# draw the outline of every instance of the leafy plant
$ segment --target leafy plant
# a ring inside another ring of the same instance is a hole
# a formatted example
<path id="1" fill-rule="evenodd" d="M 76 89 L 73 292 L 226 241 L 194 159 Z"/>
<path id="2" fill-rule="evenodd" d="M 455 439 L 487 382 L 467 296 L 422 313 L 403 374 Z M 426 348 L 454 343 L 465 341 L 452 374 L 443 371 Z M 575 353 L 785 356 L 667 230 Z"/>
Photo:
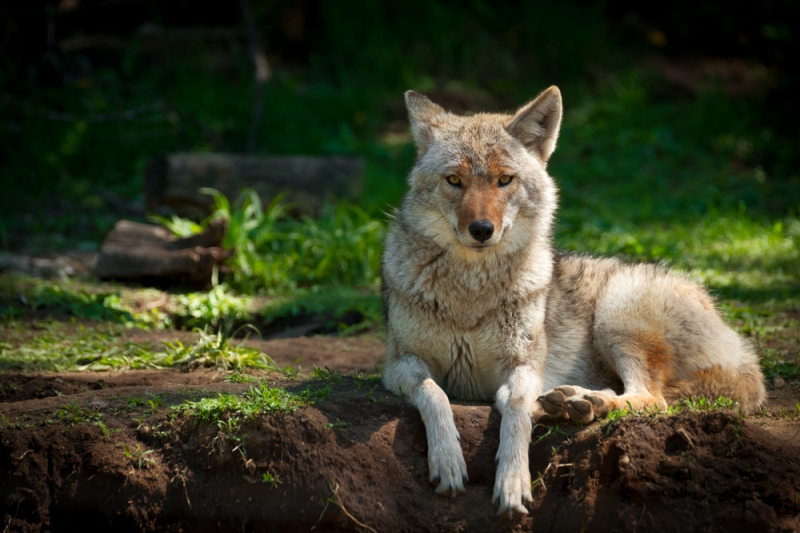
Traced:
<path id="1" fill-rule="evenodd" d="M 265 472 L 262 476 L 262 483 L 269 484 L 274 490 L 280 484 L 282 484 L 282 482 L 278 476 L 274 475 L 269 472 Z"/>
<path id="2" fill-rule="evenodd" d="M 128 444 L 124 444 L 123 455 L 130 460 L 140 470 L 143 468 L 150 468 L 156 464 L 155 458 L 148 456 L 154 454 L 154 450 L 150 449 L 143 450 L 140 445 L 136 444 L 136 450 L 131 450 Z"/>

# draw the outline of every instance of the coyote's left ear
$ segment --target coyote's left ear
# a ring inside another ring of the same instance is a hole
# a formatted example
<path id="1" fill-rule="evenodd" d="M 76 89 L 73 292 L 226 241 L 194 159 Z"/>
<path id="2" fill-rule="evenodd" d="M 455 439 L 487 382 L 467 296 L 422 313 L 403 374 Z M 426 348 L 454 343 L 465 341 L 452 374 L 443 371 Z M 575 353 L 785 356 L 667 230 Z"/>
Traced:
<path id="1" fill-rule="evenodd" d="M 562 116 L 562 100 L 560 90 L 555 86 L 551 86 L 543 92 L 535 99 L 519 109 L 505 128 L 511 135 L 519 140 L 527 149 L 540 157 L 543 162 L 547 161 L 555 149 Z"/>
<path id="2" fill-rule="evenodd" d="M 419 152 L 420 158 L 428 149 L 433 140 L 436 118 L 441 115 L 445 115 L 446 111 L 423 95 L 414 91 L 407 91 L 405 94 L 405 100 L 410 122 L 412 135 Z"/>

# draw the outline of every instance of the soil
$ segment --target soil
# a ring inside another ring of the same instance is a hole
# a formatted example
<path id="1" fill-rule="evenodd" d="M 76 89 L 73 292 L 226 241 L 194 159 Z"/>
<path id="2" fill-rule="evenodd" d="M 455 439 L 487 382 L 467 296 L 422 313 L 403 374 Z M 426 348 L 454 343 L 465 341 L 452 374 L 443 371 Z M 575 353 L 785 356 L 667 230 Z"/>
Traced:
<path id="1" fill-rule="evenodd" d="M 800 399 L 800 381 L 772 390 L 766 413 L 744 419 L 732 411 L 707 411 L 655 417 L 628 417 L 612 423 L 598 422 L 588 426 L 535 427 L 529 466 L 536 482 L 529 516 L 512 524 L 498 519 L 491 503 L 500 417 L 488 404 L 455 403 L 453 409 L 470 478 L 466 493 L 454 499 L 436 497 L 428 480 L 426 433 L 418 412 L 402 400 L 386 392 L 376 380 L 307 381 L 266 378 L 291 390 L 331 386 L 329 397 L 290 413 L 263 414 L 226 437 L 214 423 L 169 417 L 169 406 L 217 392 L 241 393 L 252 385 L 223 382 L 221 373 L 211 370 L 187 371 L 136 371 L 121 373 L 0 374 L 0 414 L 6 419 L 0 432 L 0 516 L 7 531 L 66 531 L 80 524 L 83 531 L 152 531 L 422 531 L 800 531 L 800 416 L 788 416 Z M 302 354 L 304 364 L 351 370 L 378 366 L 383 347 L 378 339 L 297 338 L 273 340 L 267 353 L 287 365 Z M 69 424 L 52 416 L 65 405 L 84 409 L 85 422 Z M 152 414 L 130 399 L 152 397 L 147 394 L 163 395 L 163 404 Z M 265 472 L 278 477 L 280 484 L 262 483 Z M 108 434 L 91 419 L 102 415 Z"/>

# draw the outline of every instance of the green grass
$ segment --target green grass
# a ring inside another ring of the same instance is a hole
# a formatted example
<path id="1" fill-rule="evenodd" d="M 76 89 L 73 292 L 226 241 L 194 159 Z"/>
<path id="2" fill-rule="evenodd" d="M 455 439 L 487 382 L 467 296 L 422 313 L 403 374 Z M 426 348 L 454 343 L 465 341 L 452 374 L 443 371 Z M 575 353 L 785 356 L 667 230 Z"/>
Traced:
<path id="1" fill-rule="evenodd" d="M 606 416 L 606 429 L 608 433 L 612 428 L 614 423 L 624 418 L 632 416 L 641 417 L 650 417 L 652 418 L 663 415 L 675 415 L 682 412 L 697 412 L 715 410 L 728 410 L 737 412 L 741 416 L 742 416 L 738 401 L 724 396 L 715 399 L 711 399 L 703 397 L 681 398 L 677 403 L 667 406 L 667 410 L 660 410 L 657 406 L 647 407 L 640 409 L 634 409 L 629 402 L 628 407 L 611 410 Z"/>
<path id="2" fill-rule="evenodd" d="M 45 330 L 37 335 L 27 337 L 11 326 L 5 326 L 4 333 L 10 333 L 8 341 L 0 342 L 0 371 L 95 371 L 176 368 L 213 367 L 226 371 L 234 370 L 240 372 L 247 370 L 284 371 L 266 354 L 227 337 L 220 331 L 214 334 L 199 330 L 197 341 L 186 344 L 180 341 L 168 341 L 154 347 L 151 343 L 136 343 L 124 340 L 122 327 L 109 324 L 90 327 L 79 326 L 72 328 L 60 322 L 41 323 Z"/>
<path id="3" fill-rule="evenodd" d="M 388 211 L 399 203 L 415 155 L 402 106 L 402 91 L 413 87 L 448 106 L 464 104 L 474 110 L 511 110 L 554 82 L 562 88 L 566 110 L 558 147 L 547 167 L 561 188 L 556 244 L 563 249 L 602 255 L 620 255 L 630 260 L 663 262 L 708 286 L 734 328 L 756 343 L 767 377 L 800 378 L 800 298 L 800 179 L 796 132 L 782 130 L 770 95 L 733 98 L 713 89 L 693 96 L 671 92 L 663 79 L 638 60 L 652 50 L 644 40 L 621 48 L 614 37 L 620 29 L 597 7 L 568 2 L 503 7 L 478 1 L 454 10 L 438 2 L 365 6 L 350 1 L 320 8 L 324 31 L 308 37 L 309 57 L 304 66 L 277 66 L 266 90 L 265 110 L 257 154 L 350 154 L 365 159 L 364 188 L 359 197 L 327 205 L 320 218 L 291 218 L 279 198 L 266 205 L 247 190 L 235 199 L 215 195 L 215 211 L 207 220 L 156 219 L 181 236 L 197 232 L 213 218 L 224 216 L 231 220 L 225 246 L 235 248 L 230 275 L 222 275 L 213 290 L 169 295 L 166 306 L 141 312 L 137 301 L 157 299 L 141 289 L 79 281 L 40 281 L 0 276 L 0 316 L 11 322 L 31 308 L 138 327 L 233 329 L 243 323 L 292 324 L 297 320 L 323 320 L 326 332 L 348 334 L 381 329 L 379 262 Z M 7 248 L 16 232 L 25 231 L 25 246 L 37 250 L 68 248 L 95 249 L 117 215 L 102 193 L 109 190 L 128 200 L 140 200 L 147 158 L 167 152 L 219 150 L 207 136 L 177 113 L 157 109 L 130 122 L 99 124 L 79 118 L 152 104 L 155 93 L 214 129 L 233 153 L 243 146 L 250 112 L 251 70 L 244 51 L 223 51 L 202 45 L 164 60 L 142 55 L 134 45 L 119 58 L 118 65 L 56 87 L 33 86 L 23 80 L 0 79 L 9 92 L 23 96 L 29 106 L 0 106 L 0 145 L 14 147 L 0 163 L 6 194 L 16 199 L 0 216 L 0 246 Z M 140 368 L 167 359 L 167 348 L 143 353 L 138 346 L 102 347 L 99 340 L 94 348 L 64 346 L 65 356 L 23 353 L 31 368 L 100 367 Z M 194 347 L 174 346 L 170 356 L 216 364 L 211 341 L 200 354 Z M 76 114 L 73 122 L 53 122 L 40 108 Z M 249 365 L 248 354 L 231 354 L 232 365 Z M 231 61 L 218 69 L 209 58 L 222 54 Z M 11 360 L 6 344 L 0 344 L 0 364 Z M 98 359 L 83 357 L 90 351 L 104 355 Z"/>
<path id="4" fill-rule="evenodd" d="M 226 281 L 230 286 L 243 293 L 285 294 L 296 292 L 301 289 L 317 289 L 322 286 L 377 286 L 380 266 L 380 254 L 384 225 L 381 221 L 372 219 L 367 212 L 349 202 L 326 203 L 321 216 L 317 220 L 304 215 L 300 221 L 289 217 L 281 195 L 264 209 L 257 194 L 252 189 L 243 191 L 235 202 L 231 203 L 228 198 L 214 190 L 206 189 L 215 199 L 216 208 L 210 216 L 197 225 L 186 219 L 154 217 L 155 221 L 160 222 L 179 236 L 200 232 L 211 221 L 218 218 L 228 218 L 228 232 L 223 243 L 226 248 L 234 250 L 234 255 L 228 262 L 233 272 Z"/>
<path id="5" fill-rule="evenodd" d="M 197 400 L 185 400 L 182 404 L 172 407 L 173 415 L 187 415 L 197 420 L 208 421 L 216 423 L 233 419 L 251 420 L 262 413 L 285 412 L 294 412 L 297 408 L 312 402 L 316 397 L 308 388 L 299 395 L 278 387 L 270 387 L 264 380 L 256 386 L 252 386 L 242 395 L 223 393 Z"/>
<path id="6" fill-rule="evenodd" d="M 67 425 L 71 425 L 89 422 L 100 422 L 103 418 L 103 414 L 87 408 L 85 409 L 77 405 L 74 400 L 70 404 L 66 404 L 60 408 L 52 415 L 52 419 L 60 421 Z"/>

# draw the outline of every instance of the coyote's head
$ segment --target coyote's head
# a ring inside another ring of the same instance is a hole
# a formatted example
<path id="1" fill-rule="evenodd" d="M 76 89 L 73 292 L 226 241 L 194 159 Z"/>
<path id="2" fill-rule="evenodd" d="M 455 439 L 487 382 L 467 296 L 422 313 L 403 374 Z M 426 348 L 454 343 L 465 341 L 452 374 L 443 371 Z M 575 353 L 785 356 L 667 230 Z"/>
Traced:
<path id="1" fill-rule="evenodd" d="M 546 163 L 555 148 L 562 115 L 561 93 L 554 85 L 512 115 L 480 113 L 473 116 L 459 116 L 449 113 L 419 93 L 408 91 L 405 96 L 413 136 L 418 149 L 418 158 L 409 178 L 410 191 L 405 203 L 406 221 L 414 230 L 447 247 L 460 244 L 466 253 L 491 249 L 511 251 L 521 248 L 533 239 L 549 241 L 551 221 L 556 207 L 556 188 L 546 171 Z"/>

